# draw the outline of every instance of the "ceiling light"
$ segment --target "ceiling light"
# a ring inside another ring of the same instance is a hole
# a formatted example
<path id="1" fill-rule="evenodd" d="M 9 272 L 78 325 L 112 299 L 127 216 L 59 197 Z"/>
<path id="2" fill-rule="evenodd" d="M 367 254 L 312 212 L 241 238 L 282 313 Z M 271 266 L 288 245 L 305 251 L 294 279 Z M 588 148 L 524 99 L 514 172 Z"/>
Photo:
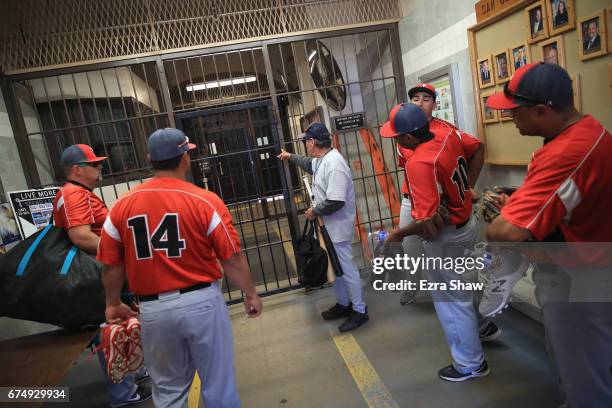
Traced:
<path id="1" fill-rule="evenodd" d="M 190 92 L 215 88 L 222 87 L 249 83 L 257 81 L 255 76 L 246 76 L 232 79 L 217 81 L 213 81 L 191 85 L 186 86 L 186 91 Z"/>

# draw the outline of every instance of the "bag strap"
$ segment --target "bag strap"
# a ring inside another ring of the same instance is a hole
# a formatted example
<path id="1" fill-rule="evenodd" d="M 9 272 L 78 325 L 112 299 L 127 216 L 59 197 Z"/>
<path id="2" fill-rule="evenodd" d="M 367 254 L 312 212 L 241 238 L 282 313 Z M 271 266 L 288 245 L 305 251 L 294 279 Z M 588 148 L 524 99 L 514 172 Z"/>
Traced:
<path id="1" fill-rule="evenodd" d="M 24 272 L 34 252 L 44 237 L 50 230 L 53 226 L 49 223 L 42 231 L 34 241 L 28 248 L 26 252 L 19 263 L 16 275 L 19 276 L 23 275 Z"/>

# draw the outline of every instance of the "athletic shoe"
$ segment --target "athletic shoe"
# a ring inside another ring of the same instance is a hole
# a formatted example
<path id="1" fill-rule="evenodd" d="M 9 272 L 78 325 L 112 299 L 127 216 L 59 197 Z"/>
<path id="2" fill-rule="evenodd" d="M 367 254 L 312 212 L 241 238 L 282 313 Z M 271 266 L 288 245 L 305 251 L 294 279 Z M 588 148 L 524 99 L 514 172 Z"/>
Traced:
<path id="1" fill-rule="evenodd" d="M 144 359 L 141 338 L 141 328 L 140 323 L 137 318 L 132 317 L 123 323 L 129 340 L 127 344 L 127 349 L 126 353 L 128 370 L 132 372 L 138 371 L 142 367 Z"/>
<path id="2" fill-rule="evenodd" d="M 405 290 L 402 294 L 400 299 L 400 303 L 402 306 L 410 304 L 414 302 L 417 294 L 418 294 L 418 290 Z"/>
<path id="3" fill-rule="evenodd" d="M 369 320 L 369 317 L 367 313 L 367 306 L 365 313 L 360 313 L 356 311 L 352 310 L 349 316 L 339 327 L 339 332 L 347 332 L 355 329 L 359 327 Z"/>
<path id="4" fill-rule="evenodd" d="M 481 343 L 495 340 L 501 336 L 502 330 L 498 327 L 492 322 L 490 322 L 479 332 L 479 336 Z"/>
<path id="5" fill-rule="evenodd" d="M 480 272 L 479 277 L 480 282 L 484 283 L 484 290 L 482 298 L 479 305 L 479 311 L 482 316 L 486 317 L 490 317 L 502 312 L 507 306 L 514 287 L 519 280 L 523 277 L 529 266 L 529 262 L 527 258 L 520 254 L 515 252 L 504 252 L 500 254 L 493 254 L 489 266 Z"/>
<path id="6" fill-rule="evenodd" d="M 465 381 L 470 379 L 475 378 L 486 376 L 490 374 L 490 370 L 485 359 L 480 367 L 475 371 L 468 373 L 464 374 L 457 371 L 452 364 L 439 370 L 439 376 L 442 380 L 454 382 L 458 382 Z"/>
<path id="7" fill-rule="evenodd" d="M 107 366 L 108 376 L 113 383 L 121 383 L 128 372 L 127 357 L 127 344 L 129 340 L 126 331 L 125 326 L 121 324 L 110 324 L 112 325 L 103 324 L 100 336 L 100 345 L 93 351 L 103 350 Z"/>
<path id="8" fill-rule="evenodd" d="M 111 404 L 111 408 L 118 408 L 132 405 L 136 405 L 151 399 L 152 395 L 151 389 L 148 387 L 143 385 L 139 385 L 137 389 L 133 395 L 127 400 L 123 402 L 116 404 Z"/>
<path id="9" fill-rule="evenodd" d="M 324 320 L 333 320 L 345 317 L 348 317 L 351 313 L 352 309 L 351 305 L 347 306 L 341 305 L 337 303 L 326 311 L 322 312 L 321 315 Z"/>

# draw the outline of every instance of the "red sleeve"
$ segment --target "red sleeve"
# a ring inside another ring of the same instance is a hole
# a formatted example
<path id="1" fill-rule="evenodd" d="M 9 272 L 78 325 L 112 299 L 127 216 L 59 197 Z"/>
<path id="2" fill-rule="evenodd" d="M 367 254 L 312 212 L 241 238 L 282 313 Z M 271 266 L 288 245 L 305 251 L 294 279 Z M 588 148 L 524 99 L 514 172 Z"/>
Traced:
<path id="1" fill-rule="evenodd" d="M 466 159 L 469 160 L 480 146 L 482 145 L 482 141 L 476 137 L 464 132 L 457 131 L 457 135 L 458 134 L 464 149 Z"/>
<path id="2" fill-rule="evenodd" d="M 113 210 L 107 217 L 103 226 L 101 234 L 101 239 L 98 247 L 97 260 L 106 265 L 117 265 L 123 263 L 124 255 L 124 246 L 119 231 L 116 226 L 120 224 L 117 223 Z"/>
<path id="3" fill-rule="evenodd" d="M 527 229 L 536 239 L 541 240 L 555 230 L 562 221 L 566 214 L 566 209 L 559 195 L 562 186 L 572 182 L 571 177 L 571 166 L 565 169 L 559 166 L 559 162 L 552 163 L 550 159 L 538 164 L 534 161 L 530 166 L 530 170 L 522 187 L 513 194 L 503 208 L 501 214 L 506 221 L 520 228 Z"/>
<path id="4" fill-rule="evenodd" d="M 90 201 L 89 192 L 82 188 L 73 188 L 75 189 L 64 190 L 63 195 L 64 200 L 62 212 L 65 222 L 65 228 L 68 229 L 84 225 L 90 225 L 95 224 L 95 219 Z"/>
<path id="5" fill-rule="evenodd" d="M 207 228 L 207 235 L 211 241 L 216 255 L 220 260 L 224 260 L 228 259 L 235 254 L 240 252 L 240 241 L 237 232 L 233 226 L 231 214 L 223 202 L 218 196 L 212 194 L 207 198 L 212 206 L 212 208 L 207 208 L 204 212 L 204 216 L 207 218 L 204 224 Z"/>
<path id="6" fill-rule="evenodd" d="M 434 164 L 420 161 L 410 161 L 406 167 L 406 172 L 411 192 L 412 206 L 412 214 L 414 219 L 421 220 L 433 216 L 438 209 L 440 204 L 440 195 L 438 191 L 438 187 Z"/>

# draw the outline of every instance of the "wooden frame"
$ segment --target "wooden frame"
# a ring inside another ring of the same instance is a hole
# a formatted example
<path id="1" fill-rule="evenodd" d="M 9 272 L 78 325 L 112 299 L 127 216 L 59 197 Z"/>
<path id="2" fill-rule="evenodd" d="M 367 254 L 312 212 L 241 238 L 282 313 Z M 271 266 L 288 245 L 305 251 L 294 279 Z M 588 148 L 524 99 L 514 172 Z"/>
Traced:
<path id="1" fill-rule="evenodd" d="M 507 48 L 497 52 L 492 55 L 494 70 L 495 84 L 502 84 L 510 80 L 511 74 L 512 76 L 512 71 L 510 67 L 510 62 L 509 51 Z M 504 71 L 500 67 L 500 63 L 505 62 L 505 74 L 500 77 L 500 71 Z"/>
<path id="2" fill-rule="evenodd" d="M 563 36 L 557 36 L 541 42 L 538 45 L 540 49 L 541 60 L 547 63 L 554 63 L 559 65 L 565 69 L 566 68 L 565 53 L 564 43 Z"/>
<path id="3" fill-rule="evenodd" d="M 526 42 L 522 42 L 514 45 L 509 48 L 510 64 L 513 73 L 519 68 L 524 65 L 528 64 L 532 62 L 530 45 Z M 522 49 L 524 58 L 522 58 L 525 62 L 519 65 L 517 59 L 520 54 L 520 49 Z"/>
<path id="4" fill-rule="evenodd" d="M 497 110 L 488 108 L 486 106 L 486 100 L 495 92 L 489 92 L 480 95 L 480 101 L 481 107 L 480 107 L 482 118 L 482 122 L 486 124 L 495 123 L 499 122 L 499 113 Z M 487 112 L 492 113 L 492 115 L 487 115 Z"/>
<path id="5" fill-rule="evenodd" d="M 547 38 L 549 34 L 548 30 L 547 15 L 543 0 L 541 0 L 534 3 L 525 9 L 525 18 L 527 23 L 528 31 L 528 43 L 532 44 Z M 535 26 L 536 20 L 535 18 L 539 9 L 540 18 L 539 29 L 534 32 L 533 30 Z"/>
<path id="6" fill-rule="evenodd" d="M 492 59 L 491 55 L 487 56 L 488 57 L 478 59 L 476 68 L 478 73 L 478 83 L 480 88 L 485 88 L 490 87 L 495 85 L 495 81 L 493 69 Z M 488 80 L 485 81 L 485 71 L 488 71 L 489 76 Z M 487 65 L 483 64 L 487 63 Z"/>
<path id="7" fill-rule="evenodd" d="M 576 21 L 574 4 L 574 0 L 543 0 L 545 1 L 548 18 L 549 35 L 552 36 L 557 35 L 576 28 Z M 562 3 L 566 13 L 558 14 L 558 8 Z"/>
<path id="8" fill-rule="evenodd" d="M 578 54 L 581 61 L 599 57 L 608 54 L 607 44 L 608 34 L 606 27 L 606 18 L 609 13 L 607 10 L 601 10 L 598 12 L 582 18 L 578 22 Z M 588 41 L 589 35 L 588 33 L 591 29 L 591 24 L 596 23 L 596 39 L 590 42 Z M 598 45 L 593 45 L 595 43 Z"/>
<path id="9" fill-rule="evenodd" d="M 582 113 L 581 89 L 580 80 L 580 76 L 579 74 L 571 75 L 573 94 L 574 102 L 574 106 L 577 111 L 581 113 Z"/>

